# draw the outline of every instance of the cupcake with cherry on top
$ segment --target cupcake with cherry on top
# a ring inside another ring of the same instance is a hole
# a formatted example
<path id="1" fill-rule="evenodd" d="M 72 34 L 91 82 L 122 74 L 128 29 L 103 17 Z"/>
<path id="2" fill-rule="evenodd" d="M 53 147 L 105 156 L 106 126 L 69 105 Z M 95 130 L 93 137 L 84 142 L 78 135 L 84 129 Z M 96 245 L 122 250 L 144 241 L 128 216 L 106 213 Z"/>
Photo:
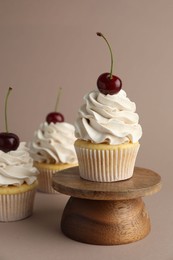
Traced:
<path id="1" fill-rule="evenodd" d="M 7 105 L 8 97 L 13 88 L 9 88 L 6 98 L 5 103 L 5 118 L 6 132 L 1 132 L 0 135 L 0 221 L 4 222 L 15 221 L 19 220 L 24 219 L 32 215 L 33 211 L 33 206 L 36 190 L 38 183 L 37 178 L 38 174 L 38 170 L 33 166 L 33 160 L 30 156 L 28 149 L 25 142 L 20 142 L 19 138 L 16 134 L 8 132 L 7 113 Z"/>
<path id="2" fill-rule="evenodd" d="M 58 192 L 53 189 L 52 184 L 52 177 L 54 173 L 71 167 L 77 166 L 78 164 L 76 153 L 74 147 L 74 143 L 76 139 L 74 134 L 75 130 L 73 125 L 64 121 L 64 116 L 58 111 L 57 107 L 59 100 L 61 89 L 60 90 L 57 99 L 56 105 L 55 107 L 55 111 L 48 114 L 46 118 L 45 122 L 41 123 L 38 130 L 34 134 L 33 140 L 29 144 L 30 154 L 34 161 L 34 166 L 39 170 L 40 174 L 38 179 L 39 183 L 38 190 L 45 193 L 57 194 Z"/>
<path id="3" fill-rule="evenodd" d="M 111 56 L 111 68 L 110 73 L 102 73 L 97 80 L 97 84 L 98 90 L 90 91 L 84 98 L 84 103 L 79 110 L 78 117 L 75 124 L 76 131 L 75 132 L 77 139 L 75 143 L 75 147 L 79 164 L 80 176 L 85 179 L 98 182 L 110 182 L 119 181 L 132 178 L 136 159 L 140 145 L 139 140 L 142 135 L 142 129 L 139 123 L 139 117 L 136 111 L 136 106 L 134 102 L 131 102 L 126 93 L 122 88 L 122 82 L 120 78 L 112 74 L 113 68 L 113 57 L 111 48 L 107 40 L 102 33 L 97 33 L 97 35 L 103 38 L 106 42 L 109 48 Z"/>

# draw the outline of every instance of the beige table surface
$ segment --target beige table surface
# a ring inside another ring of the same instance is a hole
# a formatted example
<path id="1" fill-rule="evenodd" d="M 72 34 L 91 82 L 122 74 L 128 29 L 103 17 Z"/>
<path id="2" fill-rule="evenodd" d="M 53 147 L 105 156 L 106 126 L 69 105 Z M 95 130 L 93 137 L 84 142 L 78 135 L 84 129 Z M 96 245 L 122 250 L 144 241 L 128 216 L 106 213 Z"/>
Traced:
<path id="1" fill-rule="evenodd" d="M 21 221 L 8 223 L 0 223 L 0 260 L 29 260 L 33 259 L 50 260 L 56 259 L 63 260 L 69 260 L 102 259 L 127 260 L 173 260 L 173 203 L 168 202 L 172 199 L 170 195 L 172 192 L 172 184 L 168 181 L 159 193 L 148 197 L 144 199 L 149 212 L 152 224 L 152 229 L 150 234 L 145 239 L 131 244 L 118 246 L 98 246 L 85 244 L 74 241 L 66 237 L 61 233 L 60 226 L 60 220 L 65 205 L 69 197 L 63 194 L 57 195 L 50 195 L 37 192 L 35 201 L 34 214 L 29 218 Z"/>

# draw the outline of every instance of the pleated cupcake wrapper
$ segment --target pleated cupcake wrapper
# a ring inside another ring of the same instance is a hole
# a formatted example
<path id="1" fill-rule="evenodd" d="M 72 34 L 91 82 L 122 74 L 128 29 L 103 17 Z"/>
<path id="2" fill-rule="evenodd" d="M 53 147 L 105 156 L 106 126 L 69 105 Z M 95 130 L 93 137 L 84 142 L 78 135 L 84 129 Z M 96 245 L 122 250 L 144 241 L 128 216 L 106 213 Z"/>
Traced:
<path id="1" fill-rule="evenodd" d="M 103 182 L 110 182 L 124 180 L 129 178 L 133 175 L 136 158 L 139 148 L 140 144 L 136 144 L 126 148 L 121 148 L 110 150 L 97 150 L 84 148 L 76 146 L 75 147 L 78 159 L 79 164 L 80 176 L 85 179 L 92 181 Z"/>
<path id="2" fill-rule="evenodd" d="M 32 215 L 33 211 L 34 197 L 35 197 L 36 189 L 34 189 L 28 191 L 16 194 L 0 194 L 0 221 L 6 222 L 15 221 L 19 220 L 24 219 Z"/>
<path id="3" fill-rule="evenodd" d="M 45 193 L 55 194 L 59 194 L 59 192 L 55 191 L 52 186 L 52 177 L 55 172 L 57 172 L 57 170 L 53 170 L 40 168 L 39 167 L 38 165 L 37 167 L 40 173 L 38 176 L 38 190 Z"/>

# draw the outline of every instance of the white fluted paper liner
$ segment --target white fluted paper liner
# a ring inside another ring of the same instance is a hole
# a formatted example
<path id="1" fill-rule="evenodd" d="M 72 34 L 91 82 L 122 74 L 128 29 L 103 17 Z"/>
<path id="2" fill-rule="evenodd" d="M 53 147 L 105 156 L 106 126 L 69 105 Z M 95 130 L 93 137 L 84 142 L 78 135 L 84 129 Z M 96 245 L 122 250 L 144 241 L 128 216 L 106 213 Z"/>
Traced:
<path id="1" fill-rule="evenodd" d="M 38 176 L 38 190 L 45 193 L 54 194 L 60 194 L 60 193 L 53 189 L 52 184 L 52 178 L 55 173 L 61 170 L 62 170 L 79 165 L 77 164 L 60 163 L 58 164 L 50 164 L 34 162 L 34 165 L 38 170 L 40 174 Z"/>
<path id="2" fill-rule="evenodd" d="M 79 165 L 80 176 L 85 179 L 92 181 L 101 182 L 110 182 L 119 181 L 131 178 L 133 174 L 136 158 L 139 148 L 140 144 L 132 144 L 124 148 L 110 149 L 104 150 L 92 149 L 84 147 L 76 146 L 75 147 L 78 159 Z"/>
<path id="3" fill-rule="evenodd" d="M 24 219 L 32 215 L 33 211 L 34 198 L 35 196 L 36 189 L 33 189 L 25 192 L 14 194 L 0 194 L 0 221 L 6 222 L 15 221 L 19 220 Z"/>
<path id="4" fill-rule="evenodd" d="M 56 170 L 46 169 L 40 168 L 37 166 L 38 169 L 40 173 L 38 177 L 38 190 L 45 193 L 56 194 L 60 194 L 55 190 L 53 189 L 52 184 L 52 178 L 54 173 L 58 171 Z"/>

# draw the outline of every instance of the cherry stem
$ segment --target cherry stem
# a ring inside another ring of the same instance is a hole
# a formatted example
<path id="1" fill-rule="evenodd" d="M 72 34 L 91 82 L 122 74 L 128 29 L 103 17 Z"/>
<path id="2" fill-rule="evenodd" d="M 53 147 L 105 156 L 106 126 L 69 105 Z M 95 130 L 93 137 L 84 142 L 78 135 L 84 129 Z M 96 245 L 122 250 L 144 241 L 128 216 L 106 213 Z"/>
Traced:
<path id="1" fill-rule="evenodd" d="M 9 87 L 5 100 L 5 127 L 7 134 L 8 132 L 8 128 L 7 115 L 7 110 L 8 98 L 10 94 L 10 92 L 13 90 L 11 89 L 13 88 Z"/>
<path id="2" fill-rule="evenodd" d="M 62 88 L 59 88 L 59 89 L 56 102 L 55 108 L 55 112 L 58 112 L 58 108 L 60 97 L 61 96 Z"/>
<path id="3" fill-rule="evenodd" d="M 97 32 L 96 34 L 101 37 L 105 40 L 108 46 L 110 52 L 111 58 L 111 64 L 110 75 L 110 79 L 112 79 L 113 65 L 113 56 L 111 47 L 109 43 L 105 37 L 101 32 Z"/>

